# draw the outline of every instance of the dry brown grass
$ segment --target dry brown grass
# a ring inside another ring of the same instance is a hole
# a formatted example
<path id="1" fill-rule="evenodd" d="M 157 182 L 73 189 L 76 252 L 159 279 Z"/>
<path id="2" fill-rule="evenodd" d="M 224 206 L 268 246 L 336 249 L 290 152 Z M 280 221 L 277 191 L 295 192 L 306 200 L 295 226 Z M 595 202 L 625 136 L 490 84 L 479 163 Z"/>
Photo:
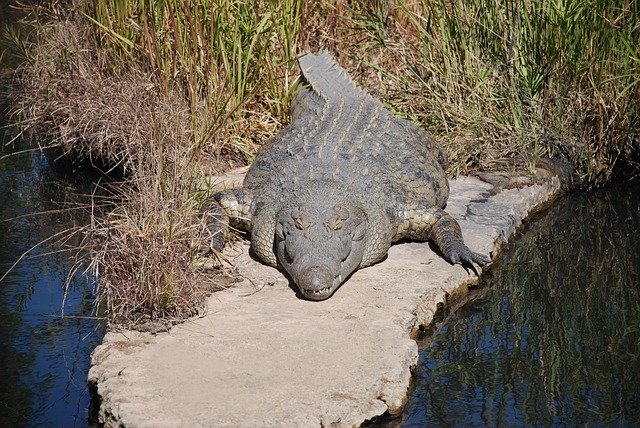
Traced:
<path id="1" fill-rule="evenodd" d="M 231 107 L 210 106 L 204 102 L 194 107 L 183 95 L 179 86 L 169 89 L 156 86 L 151 76 L 138 70 L 130 70 L 117 74 L 98 65 L 104 60 L 91 40 L 74 21 L 52 21 L 40 30 L 37 41 L 31 46 L 29 62 L 20 75 L 21 96 L 14 110 L 14 116 L 21 118 L 20 127 L 45 144 L 60 146 L 75 157 L 95 160 L 98 165 L 103 164 L 122 167 L 125 173 L 131 173 L 141 165 L 152 161 L 159 151 L 172 147 L 185 148 L 193 160 L 206 154 L 210 169 L 221 169 L 219 162 L 229 165 L 245 162 L 258 145 L 252 136 L 271 132 L 272 124 L 252 123 L 237 120 L 234 124 L 224 123 L 231 115 Z M 172 152 L 165 152 L 161 155 L 171 162 Z M 224 105 L 226 101 L 221 94 L 217 101 Z"/>
<path id="2" fill-rule="evenodd" d="M 206 296 L 223 282 L 201 264 L 194 263 L 199 249 L 206 245 L 198 212 L 203 195 L 201 191 L 203 177 L 246 161 L 256 149 L 257 141 L 280 125 L 275 121 L 254 122 L 247 118 L 224 124 L 232 116 L 229 108 L 211 113 L 206 103 L 197 106 L 196 113 L 178 88 L 162 92 L 151 82 L 151 78 L 135 71 L 114 75 L 97 65 L 95 50 L 80 28 L 70 21 L 53 21 L 41 30 L 38 41 L 30 48 L 30 62 L 21 75 L 21 96 L 13 114 L 21 118 L 20 127 L 44 146 L 60 146 L 74 158 L 89 159 L 96 166 L 117 169 L 124 182 L 107 184 L 109 197 L 96 198 L 93 217 L 80 252 L 84 261 L 88 261 L 98 281 L 97 298 L 104 304 L 110 324 L 134 326 L 160 319 L 180 320 L 200 312 Z"/>
<path id="3" fill-rule="evenodd" d="M 150 177 L 139 177 L 134 185 L 137 191 L 131 191 L 131 187 L 123 188 L 118 202 L 113 209 L 102 216 L 96 218 L 89 237 L 90 256 L 99 280 L 98 297 L 105 306 L 111 323 L 134 326 L 157 320 L 179 320 L 201 313 L 205 299 L 212 291 L 222 288 L 222 282 L 216 280 L 203 265 L 194 263 L 198 249 L 203 243 L 204 236 L 199 220 L 196 216 L 199 200 L 192 195 L 183 194 L 188 186 L 178 180 L 174 183 Z M 166 186 L 157 186 L 161 182 L 165 182 Z"/>
<path id="4" fill-rule="evenodd" d="M 595 9 L 577 5 L 573 10 L 558 11 L 544 2 L 531 2 L 540 12 L 529 15 L 519 1 L 507 2 L 529 33 L 517 31 L 492 2 L 474 1 L 414 1 L 358 0 L 333 2 L 306 2 L 300 44 L 307 50 L 329 49 L 364 87 L 384 101 L 390 109 L 426 127 L 450 154 L 449 174 L 454 175 L 499 167 L 515 157 L 525 157 L 533 170 L 538 159 L 546 157 L 561 157 L 573 164 L 585 182 L 592 184 L 605 183 L 614 178 L 637 175 L 640 170 L 640 132 L 637 99 L 640 94 L 640 69 L 637 24 L 628 35 L 619 33 L 634 22 L 630 18 L 638 10 L 636 5 L 601 2 L 593 5 Z"/>
<path id="5" fill-rule="evenodd" d="M 22 127 L 44 144 L 58 144 L 71 154 L 124 170 L 127 181 L 117 189 L 115 209 L 95 217 L 87 243 L 100 281 L 98 295 L 106 302 L 111 322 L 125 323 L 190 316 L 198 311 L 206 294 L 217 287 L 212 276 L 193 260 L 203 243 L 197 211 L 202 196 L 197 190 L 203 177 L 251 161 L 261 143 L 286 124 L 291 91 L 297 71 L 293 59 L 298 52 L 328 49 L 361 85 L 397 113 L 425 126 L 449 153 L 451 175 L 507 165 L 515 155 L 524 156 L 533 169 L 538 158 L 557 155 L 570 160 L 586 179 L 607 181 L 612 175 L 617 158 L 638 159 L 637 96 L 640 85 L 629 84 L 624 95 L 619 92 L 620 82 L 613 78 L 598 87 L 589 73 L 574 87 L 550 74 L 545 86 L 517 75 L 518 68 L 497 59 L 476 42 L 491 23 L 481 22 L 474 12 L 451 20 L 445 2 L 420 0 L 344 0 L 343 1 L 227 2 L 228 10 L 219 10 L 223 19 L 210 19 L 208 28 L 175 22 L 178 13 L 187 19 L 199 2 L 160 4 L 158 11 L 135 7 L 153 8 L 154 2 L 78 2 L 88 12 L 99 3 L 123 8 L 111 29 L 97 26 L 79 14 L 52 11 L 40 24 L 21 75 L 21 95 L 15 111 Z M 498 33 L 489 50 L 510 55 L 507 37 Z M 459 23 L 479 32 L 473 37 L 455 35 Z M 112 18 L 104 6 L 101 11 L 105 24 Z M 491 18 L 499 29 L 501 14 Z M 470 1 L 455 4 L 466 7 L 476 4 Z M 553 64 L 568 60 L 560 57 Z"/>

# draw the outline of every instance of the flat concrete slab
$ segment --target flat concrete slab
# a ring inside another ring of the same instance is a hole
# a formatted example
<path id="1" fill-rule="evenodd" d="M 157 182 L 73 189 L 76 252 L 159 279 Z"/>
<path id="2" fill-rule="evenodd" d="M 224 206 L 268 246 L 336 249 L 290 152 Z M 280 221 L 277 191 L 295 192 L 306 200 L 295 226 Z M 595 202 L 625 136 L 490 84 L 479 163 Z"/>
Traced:
<path id="1" fill-rule="evenodd" d="M 386 260 L 374 266 L 358 271 L 328 300 L 315 302 L 300 299 L 283 274 L 252 259 L 246 242 L 227 250 L 227 255 L 246 279 L 231 289 L 213 294 L 208 301 L 207 315 L 173 327 L 170 332 L 154 335 L 132 331 L 110 332 L 94 352 L 89 377 L 102 399 L 100 415 L 106 426 L 163 427 L 355 426 L 384 412 L 399 413 L 405 403 L 412 370 L 418 359 L 418 348 L 413 338 L 419 327 L 429 325 L 440 301 L 444 303 L 447 293 L 464 292 L 468 283 L 477 278 L 460 266 L 449 265 L 425 243 L 406 243 L 393 246 Z M 460 222 L 467 245 L 474 251 L 489 254 L 511 235 L 530 211 L 553 196 L 559 189 L 559 181 L 554 178 L 546 184 L 508 190 L 490 196 L 491 185 L 474 178 L 461 177 L 451 181 L 451 195 L 447 209 Z"/>

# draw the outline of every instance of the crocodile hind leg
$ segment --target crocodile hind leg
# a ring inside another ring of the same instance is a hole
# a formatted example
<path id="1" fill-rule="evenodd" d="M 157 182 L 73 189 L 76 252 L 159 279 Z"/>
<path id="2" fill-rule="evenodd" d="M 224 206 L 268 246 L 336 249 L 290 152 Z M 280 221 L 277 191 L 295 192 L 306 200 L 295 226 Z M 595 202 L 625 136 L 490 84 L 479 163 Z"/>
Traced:
<path id="1" fill-rule="evenodd" d="M 464 243 L 460 227 L 456 220 L 443 210 L 436 208 L 429 208 L 425 209 L 417 209 L 403 210 L 398 213 L 398 225 L 393 240 L 407 239 L 421 241 L 430 240 L 434 242 L 446 260 L 453 264 L 459 264 L 478 273 L 474 265 L 484 266 L 490 262 L 490 258 L 470 250 Z"/>
<path id="2" fill-rule="evenodd" d="M 214 194 L 207 199 L 201 208 L 200 212 L 205 218 L 206 227 L 211 237 L 210 245 L 210 249 L 220 252 L 224 247 L 230 227 L 237 229 L 250 232 L 252 227 L 252 221 L 250 211 L 251 197 L 241 189 L 227 189 Z"/>

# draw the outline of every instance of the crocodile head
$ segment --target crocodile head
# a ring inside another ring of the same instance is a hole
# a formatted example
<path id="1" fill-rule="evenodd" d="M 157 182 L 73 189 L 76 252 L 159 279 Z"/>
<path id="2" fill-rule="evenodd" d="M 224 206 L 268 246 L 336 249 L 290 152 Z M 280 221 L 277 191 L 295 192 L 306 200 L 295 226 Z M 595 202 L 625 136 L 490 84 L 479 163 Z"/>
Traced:
<path id="1" fill-rule="evenodd" d="M 278 213 L 276 220 L 274 250 L 279 263 L 284 267 L 305 297 L 311 300 L 323 300 L 329 298 L 348 276 L 361 265 L 366 246 L 365 237 L 368 225 L 367 218 L 363 209 L 353 204 L 328 204 L 324 200 L 317 204 L 307 203 L 285 208 Z"/>

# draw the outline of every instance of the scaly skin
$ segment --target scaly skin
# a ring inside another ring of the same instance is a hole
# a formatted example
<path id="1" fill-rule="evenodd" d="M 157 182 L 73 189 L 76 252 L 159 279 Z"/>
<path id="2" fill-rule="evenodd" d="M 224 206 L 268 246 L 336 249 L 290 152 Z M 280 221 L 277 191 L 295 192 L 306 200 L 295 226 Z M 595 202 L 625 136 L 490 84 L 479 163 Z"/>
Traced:
<path id="1" fill-rule="evenodd" d="M 292 123 L 263 145 L 245 178 L 242 188 L 222 191 L 212 196 L 203 208 L 212 236 L 212 248 L 221 251 L 228 226 L 251 232 L 252 249 L 266 264 L 286 270 L 307 299 L 326 300 L 356 270 L 373 264 L 385 257 L 391 244 L 400 240 L 434 241 L 447 261 L 475 269 L 474 263 L 483 266 L 490 261 L 487 257 L 473 252 L 464 245 L 459 224 L 444 210 L 450 188 L 443 169 L 446 162 L 444 154 L 426 132 L 406 120 L 393 117 L 380 102 L 358 88 L 327 53 L 300 57 L 304 85 L 296 94 L 292 102 Z"/>

